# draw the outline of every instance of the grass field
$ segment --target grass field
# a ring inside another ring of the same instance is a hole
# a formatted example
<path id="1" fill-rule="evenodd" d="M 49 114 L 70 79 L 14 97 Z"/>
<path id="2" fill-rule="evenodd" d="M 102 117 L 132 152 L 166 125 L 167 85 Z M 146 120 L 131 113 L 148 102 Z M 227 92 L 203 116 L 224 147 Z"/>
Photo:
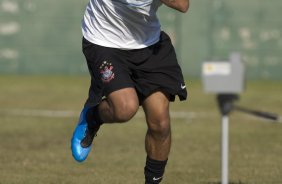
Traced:
<path id="1" fill-rule="evenodd" d="M 142 184 L 144 162 L 146 155 L 144 149 L 144 135 L 146 131 L 143 114 L 141 109 L 137 116 L 126 124 L 104 125 L 96 138 L 94 149 L 85 163 L 79 164 L 72 159 L 70 148 L 70 140 L 81 108 L 87 95 L 89 81 L 88 76 L 2 76 L 0 78 L 0 184 Z M 220 116 L 213 95 L 203 93 L 200 81 L 188 81 L 190 99 L 186 102 L 177 102 L 171 105 L 172 114 L 173 144 L 171 153 L 163 184 L 220 184 L 220 141 L 221 129 Z M 282 184 L 282 124 L 276 124 L 234 111 L 230 117 L 230 181 L 234 184 Z M 253 81 L 247 83 L 247 91 L 241 95 L 239 105 L 255 109 L 272 112 L 282 115 L 282 82 L 264 81 Z"/>

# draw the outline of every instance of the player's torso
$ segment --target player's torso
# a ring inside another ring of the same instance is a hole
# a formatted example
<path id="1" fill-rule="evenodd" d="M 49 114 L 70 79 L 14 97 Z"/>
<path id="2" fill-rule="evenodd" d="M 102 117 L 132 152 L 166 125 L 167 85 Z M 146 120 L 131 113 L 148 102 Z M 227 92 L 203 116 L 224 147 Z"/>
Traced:
<path id="1" fill-rule="evenodd" d="M 126 7 L 136 12 L 146 15 L 150 15 L 151 9 L 154 9 L 157 5 L 159 1 L 160 0 L 154 0 L 156 1 L 150 0 L 112 0 L 112 4 L 116 6 L 120 6 L 124 8 Z"/>
<path id="2" fill-rule="evenodd" d="M 145 47 L 155 42 L 160 32 L 160 27 L 156 12 L 161 3 L 159 0 L 90 0 L 86 10 L 83 22 L 84 30 L 84 35 L 89 41 L 106 46 L 110 46 L 118 48 L 128 49 L 133 48 L 133 49 Z M 89 40 L 91 36 L 94 40 Z M 89 33 L 94 33 L 90 36 Z"/>

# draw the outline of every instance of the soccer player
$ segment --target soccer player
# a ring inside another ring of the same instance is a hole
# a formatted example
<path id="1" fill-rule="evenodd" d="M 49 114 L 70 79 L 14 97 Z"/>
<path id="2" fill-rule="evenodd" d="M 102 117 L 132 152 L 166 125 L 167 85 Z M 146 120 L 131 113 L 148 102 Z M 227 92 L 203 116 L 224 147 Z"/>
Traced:
<path id="1" fill-rule="evenodd" d="M 160 24 L 156 14 L 159 7 L 163 4 L 184 13 L 188 10 L 189 4 L 189 0 L 91 0 L 87 6 L 82 23 L 83 41 L 83 50 L 91 76 L 91 85 L 89 91 L 89 96 L 80 115 L 80 119 L 74 131 L 71 143 L 73 157 L 80 162 L 84 161 L 87 157 L 92 147 L 92 143 L 95 136 L 101 125 L 105 123 L 126 122 L 130 120 L 135 114 L 141 105 L 145 113 L 147 126 L 148 128 L 145 139 L 145 149 L 147 154 L 146 163 L 144 170 L 146 184 L 156 184 L 160 183 L 163 177 L 171 146 L 171 134 L 169 108 L 169 103 L 174 100 L 177 95 L 181 101 L 187 99 L 187 93 L 181 69 L 177 61 L 174 48 L 169 37 L 165 32 L 161 31 Z"/>

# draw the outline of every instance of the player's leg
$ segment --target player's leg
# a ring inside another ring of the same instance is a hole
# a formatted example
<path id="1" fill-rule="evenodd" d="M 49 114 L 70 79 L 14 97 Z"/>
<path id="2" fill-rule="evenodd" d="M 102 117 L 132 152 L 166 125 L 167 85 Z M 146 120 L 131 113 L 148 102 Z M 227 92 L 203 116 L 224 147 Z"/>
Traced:
<path id="1" fill-rule="evenodd" d="M 122 50 L 113 49 L 96 45 L 83 38 L 83 51 L 86 58 L 89 71 L 91 75 L 91 84 L 87 101 L 81 113 L 79 122 L 75 129 L 71 142 L 72 149 L 72 153 L 75 159 L 80 162 L 86 159 L 91 149 L 92 142 L 102 123 L 125 122 L 132 118 L 139 106 L 138 98 L 134 88 L 134 84 L 130 76 L 130 70 L 124 62 L 125 58 Z M 102 100 L 102 96 L 107 98 Z"/>
<path id="2" fill-rule="evenodd" d="M 134 88 L 125 88 L 113 92 L 108 95 L 101 103 L 93 107 L 85 107 L 82 112 L 80 116 L 80 121 L 74 133 L 72 140 L 72 153 L 75 159 L 80 162 L 84 161 L 87 157 L 91 149 L 93 140 L 99 129 L 102 124 L 104 123 L 125 122 L 131 119 L 137 111 L 139 106 L 138 98 L 136 92 Z"/>
<path id="3" fill-rule="evenodd" d="M 171 130 L 170 126 L 169 105 L 169 100 L 167 96 L 162 92 L 159 91 L 152 94 L 144 100 L 143 104 L 143 108 L 145 113 L 148 127 L 147 133 L 145 139 L 145 147 L 147 154 L 147 158 L 146 162 L 145 171 L 144 170 L 145 176 L 146 184 L 157 184 L 161 182 L 169 154 L 171 145 Z"/>
<path id="4" fill-rule="evenodd" d="M 125 88 L 113 92 L 108 95 L 97 107 L 92 107 L 89 111 L 89 120 L 91 120 L 95 121 L 95 119 L 99 118 L 101 122 L 98 124 L 107 123 L 122 122 L 126 122 L 132 118 L 138 110 L 139 104 L 138 98 L 136 92 L 134 88 Z"/>

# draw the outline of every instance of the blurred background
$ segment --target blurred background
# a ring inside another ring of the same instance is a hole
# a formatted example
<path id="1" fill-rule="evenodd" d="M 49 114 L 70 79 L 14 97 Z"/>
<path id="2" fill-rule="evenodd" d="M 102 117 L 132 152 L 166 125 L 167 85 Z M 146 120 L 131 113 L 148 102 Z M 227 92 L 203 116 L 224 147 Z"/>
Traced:
<path id="1" fill-rule="evenodd" d="M 88 0 L 0 0 L 0 184 L 42 184 L 87 183 L 104 184 L 142 184 L 145 155 L 143 139 L 147 129 L 142 109 L 128 124 L 105 126 L 99 132 L 94 151 L 83 165 L 75 163 L 70 153 L 70 139 L 81 109 L 87 96 L 90 79 L 84 57 L 81 50 L 81 20 Z M 171 37 L 186 79 L 190 97 L 187 102 L 177 102 L 171 105 L 171 115 L 173 124 L 173 145 L 164 184 L 199 184 L 219 184 L 221 175 L 220 170 L 220 139 L 221 133 L 220 114 L 213 94 L 206 94 L 203 90 L 201 79 L 202 62 L 207 61 L 227 61 L 231 52 L 239 52 L 246 67 L 246 89 L 238 103 L 249 108 L 271 112 L 280 116 L 282 112 L 282 4 L 282 0 L 238 0 L 234 1 L 220 0 L 190 0 L 191 6 L 187 14 L 181 14 L 162 5 L 159 12 L 162 27 Z M 231 115 L 230 124 L 230 184 L 278 184 L 282 183 L 282 143 L 281 124 L 261 119 L 245 114 L 237 112 Z M 109 171 L 112 175 L 108 176 Z"/>
<path id="2" fill-rule="evenodd" d="M 188 14 L 181 14 L 175 11 L 169 11 L 164 7 L 161 8 L 159 13 L 163 28 L 173 38 L 176 49 L 186 77 L 200 78 L 201 62 L 207 60 L 221 60 L 229 57 L 230 52 L 237 51 L 241 53 L 244 61 L 248 68 L 248 78 L 253 79 L 262 79 L 281 80 L 282 76 L 281 67 L 282 69 L 281 55 L 282 43 L 281 30 L 282 24 L 280 11 L 282 4 L 280 0 L 263 1 L 261 0 L 236 1 L 216 0 L 199 0 L 195 1 L 191 1 L 191 8 Z M 48 74 L 52 73 L 63 74 L 85 74 L 87 71 L 81 51 L 81 36 L 80 23 L 83 15 L 87 0 L 76 1 L 72 0 L 68 1 L 58 1 L 52 0 L 48 1 L 22 0 L 1 0 L 0 3 L 0 72 L 7 74 Z"/>

